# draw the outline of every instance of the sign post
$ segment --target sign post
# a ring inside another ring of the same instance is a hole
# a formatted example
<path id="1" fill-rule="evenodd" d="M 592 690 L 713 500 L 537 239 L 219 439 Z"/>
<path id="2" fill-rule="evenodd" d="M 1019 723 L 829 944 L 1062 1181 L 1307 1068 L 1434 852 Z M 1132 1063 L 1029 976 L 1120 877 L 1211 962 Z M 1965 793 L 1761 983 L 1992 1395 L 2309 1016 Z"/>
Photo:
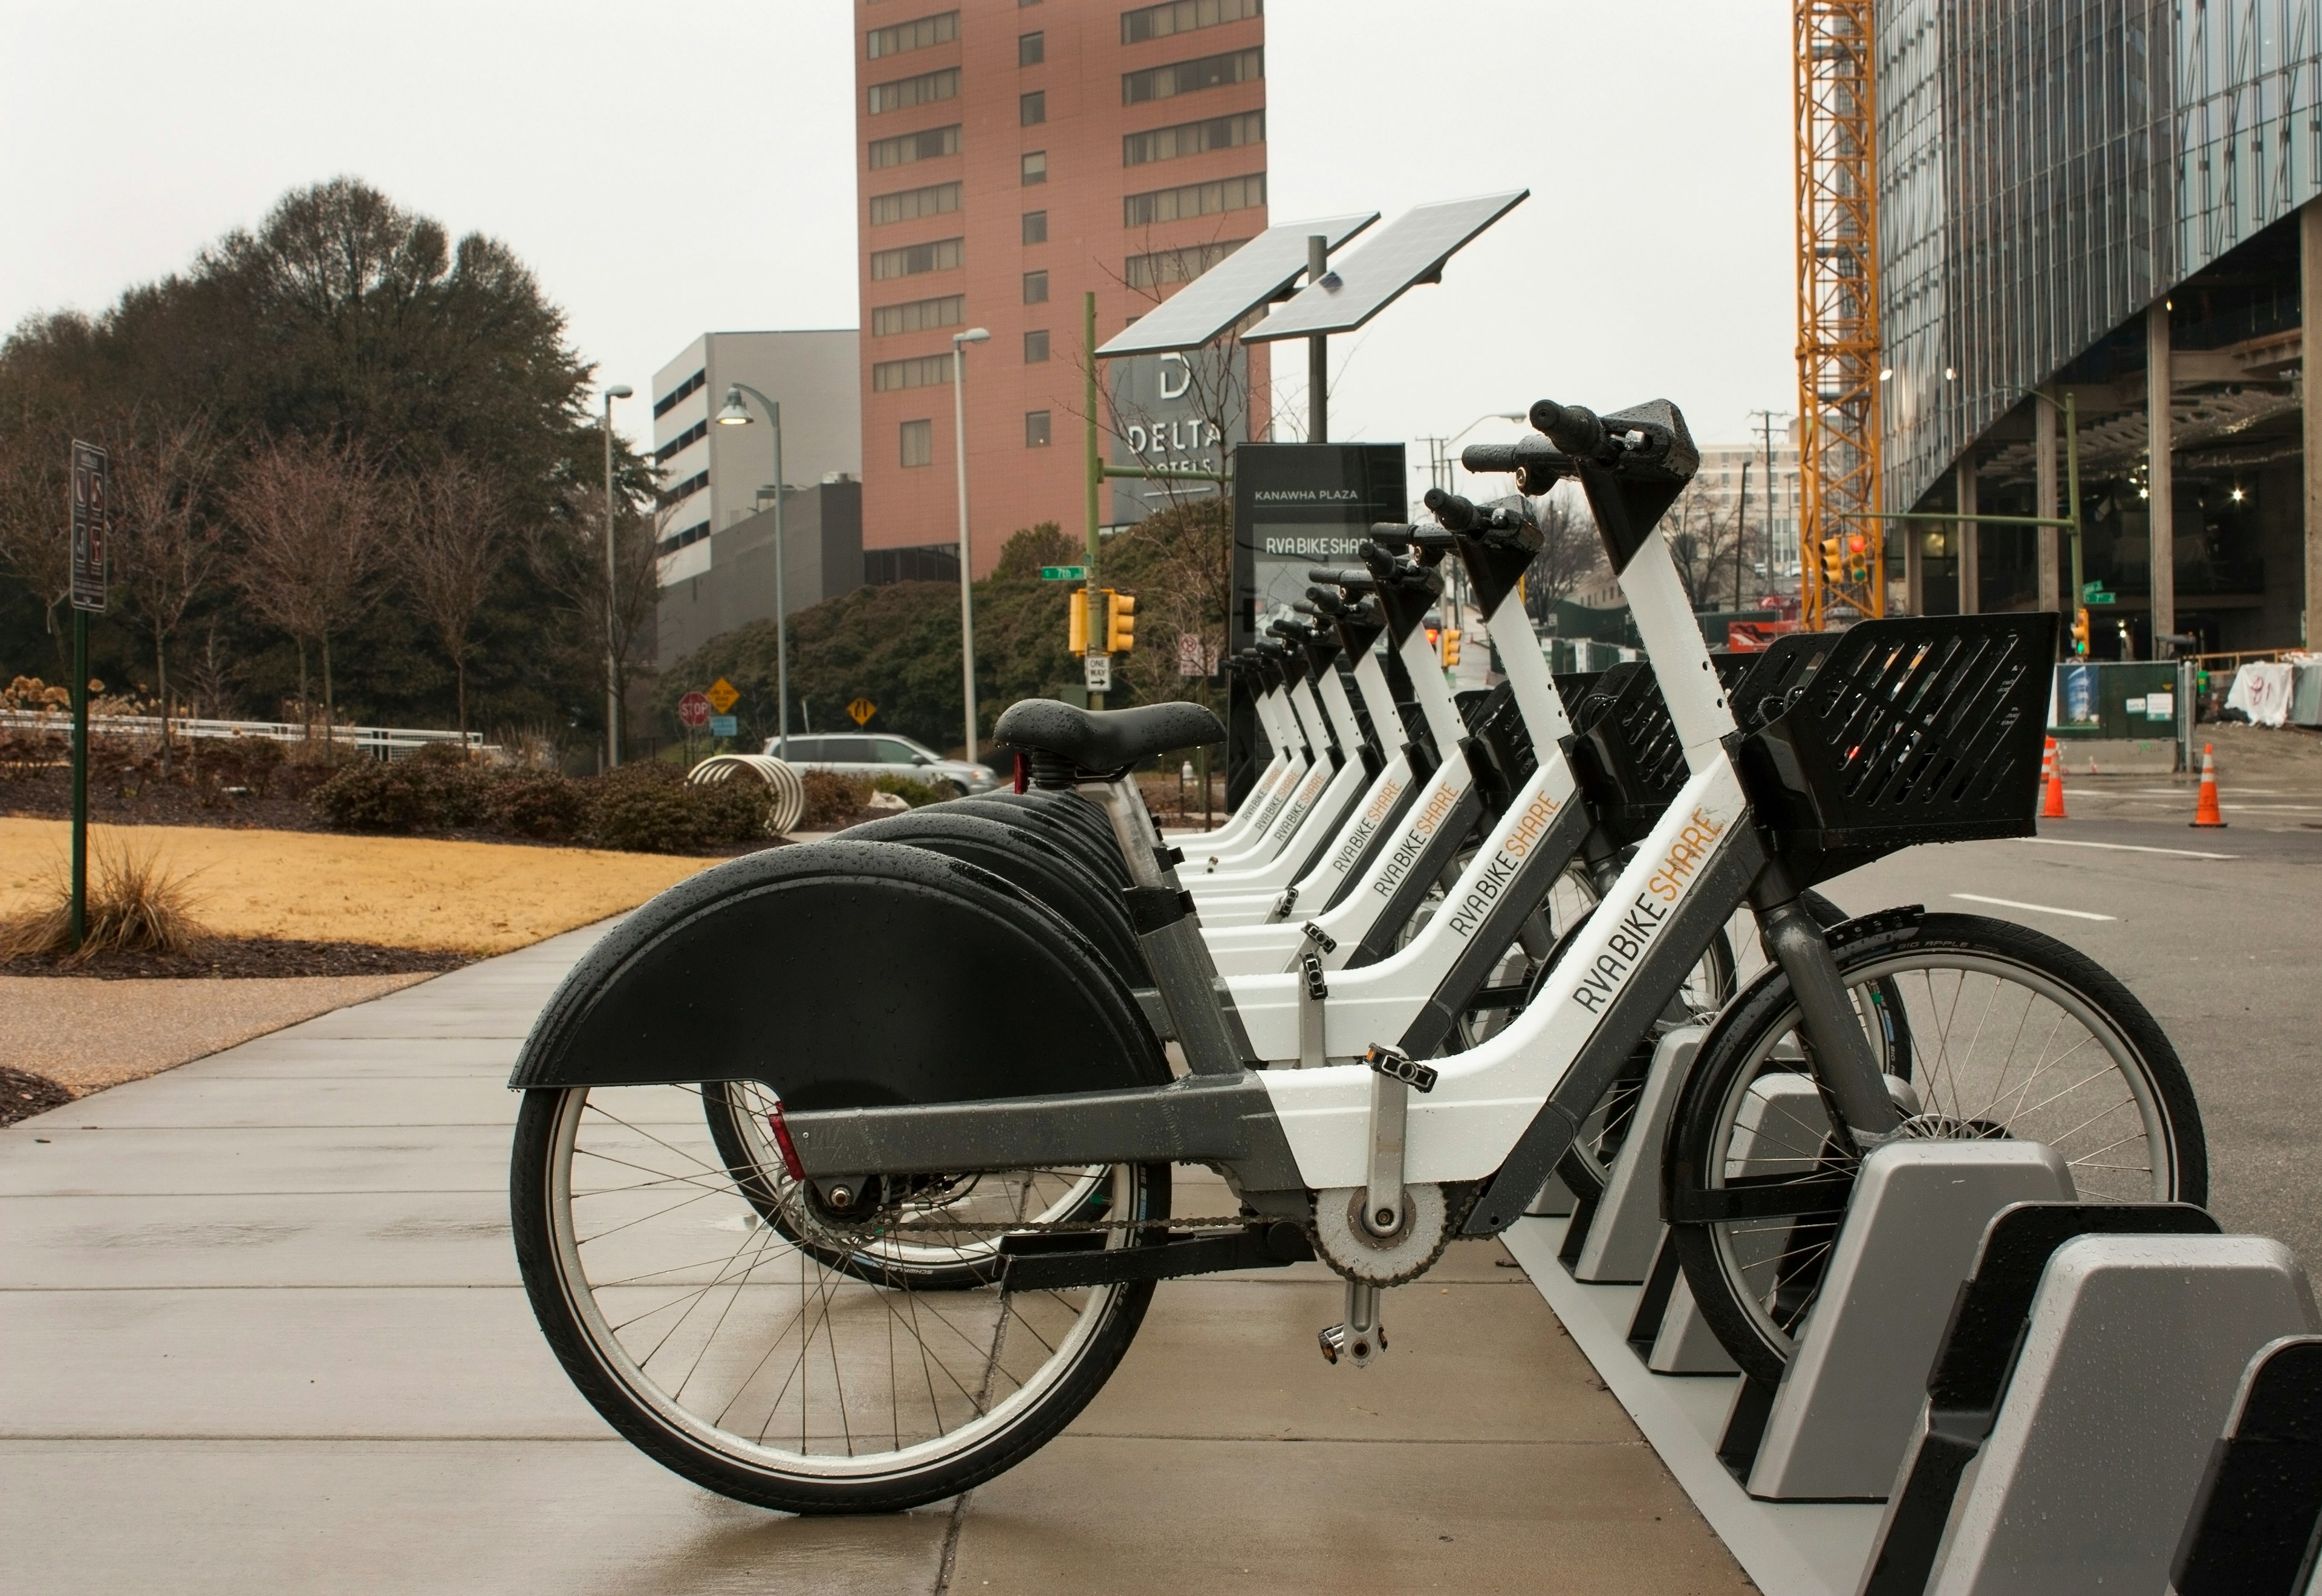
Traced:
<path id="1" fill-rule="evenodd" d="M 72 822 L 70 853 L 69 941 L 76 953 L 85 944 L 87 927 L 88 715 L 87 616 L 92 612 L 104 614 L 107 601 L 106 536 L 109 531 L 109 461 L 105 450 L 76 440 L 71 443 L 72 625 Z"/>

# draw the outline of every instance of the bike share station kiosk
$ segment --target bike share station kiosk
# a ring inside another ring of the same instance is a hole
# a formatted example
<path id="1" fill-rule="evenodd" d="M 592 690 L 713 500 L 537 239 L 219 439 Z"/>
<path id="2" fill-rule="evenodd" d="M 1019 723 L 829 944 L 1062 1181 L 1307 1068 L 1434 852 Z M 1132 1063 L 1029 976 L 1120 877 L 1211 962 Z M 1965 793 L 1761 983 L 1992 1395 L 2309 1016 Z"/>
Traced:
<path id="1" fill-rule="evenodd" d="M 1304 599 L 1312 568 L 1358 566 L 1360 546 L 1376 523 L 1398 521 L 1408 512 L 1405 452 L 1402 444 L 1245 443 L 1236 453 L 1233 597 L 1230 614 L 1229 653 L 1257 647 L 1267 623 Z M 1247 679 L 1237 673 L 1230 678 L 1226 801 L 1230 809 L 1241 802 L 1272 751 L 1265 742 Z"/>

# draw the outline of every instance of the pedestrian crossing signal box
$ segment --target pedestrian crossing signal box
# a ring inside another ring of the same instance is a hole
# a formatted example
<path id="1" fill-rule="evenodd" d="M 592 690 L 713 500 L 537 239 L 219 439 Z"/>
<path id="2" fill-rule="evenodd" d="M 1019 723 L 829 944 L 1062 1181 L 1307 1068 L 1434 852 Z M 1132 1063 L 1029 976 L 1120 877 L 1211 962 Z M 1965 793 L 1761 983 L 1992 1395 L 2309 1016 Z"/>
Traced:
<path id="1" fill-rule="evenodd" d="M 1310 568 L 1360 566 L 1358 549 L 1375 521 L 1405 521 L 1410 514 L 1404 447 L 1399 443 L 1250 443 L 1234 451 L 1234 584 L 1227 629 L 1229 652 L 1253 647 L 1272 620 L 1291 614 L 1311 583 Z M 1248 690 L 1237 676 L 1228 679 L 1227 804 L 1238 805 L 1271 756 Z M 1401 678 L 1390 657 L 1390 680 Z"/>

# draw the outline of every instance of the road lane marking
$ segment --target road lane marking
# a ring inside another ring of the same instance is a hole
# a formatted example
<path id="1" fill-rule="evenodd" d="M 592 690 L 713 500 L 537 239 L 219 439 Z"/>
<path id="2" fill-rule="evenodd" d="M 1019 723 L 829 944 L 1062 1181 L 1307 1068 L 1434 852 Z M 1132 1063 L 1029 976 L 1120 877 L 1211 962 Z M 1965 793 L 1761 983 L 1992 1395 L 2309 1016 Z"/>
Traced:
<path id="1" fill-rule="evenodd" d="M 2093 921 L 2109 922 L 2117 920 L 2118 917 L 1968 893 L 1954 892 L 1949 895 L 1957 899 L 2028 911 L 2057 915 Z"/>
<path id="2" fill-rule="evenodd" d="M 2019 843 L 2079 847 L 2114 851 L 2125 851 L 2217 861 L 2235 860 L 2241 856 L 2216 853 L 2149 846 L 2043 837 L 2018 837 L 2005 840 Z"/>

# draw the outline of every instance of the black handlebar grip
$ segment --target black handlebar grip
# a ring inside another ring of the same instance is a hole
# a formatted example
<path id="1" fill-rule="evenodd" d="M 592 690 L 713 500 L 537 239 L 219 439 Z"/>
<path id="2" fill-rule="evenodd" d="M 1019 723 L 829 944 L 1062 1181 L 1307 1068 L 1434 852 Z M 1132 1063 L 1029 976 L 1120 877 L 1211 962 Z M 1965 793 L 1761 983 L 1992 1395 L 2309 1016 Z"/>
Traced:
<path id="1" fill-rule="evenodd" d="M 1513 444 L 1476 444 L 1464 449 L 1461 457 L 1462 467 L 1471 474 L 1503 473 L 1519 470 L 1521 463 L 1517 458 L 1516 446 Z"/>
<path id="2" fill-rule="evenodd" d="M 1471 530 L 1477 523 L 1477 507 L 1464 497 L 1448 492 L 1439 488 L 1430 488 L 1422 501 L 1445 529 L 1456 533 Z"/>
<path id="3" fill-rule="evenodd" d="M 1595 414 L 1584 407 L 1561 406 L 1551 400 L 1542 399 L 1531 405 L 1528 417 L 1535 430 L 1546 435 L 1565 453 L 1592 459 L 1603 447 L 1606 438 L 1604 425 Z"/>
<path id="4" fill-rule="evenodd" d="M 1306 590 L 1307 600 L 1318 613 L 1335 615 L 1342 613 L 1349 606 L 1341 595 L 1333 588 L 1312 585 Z"/>

